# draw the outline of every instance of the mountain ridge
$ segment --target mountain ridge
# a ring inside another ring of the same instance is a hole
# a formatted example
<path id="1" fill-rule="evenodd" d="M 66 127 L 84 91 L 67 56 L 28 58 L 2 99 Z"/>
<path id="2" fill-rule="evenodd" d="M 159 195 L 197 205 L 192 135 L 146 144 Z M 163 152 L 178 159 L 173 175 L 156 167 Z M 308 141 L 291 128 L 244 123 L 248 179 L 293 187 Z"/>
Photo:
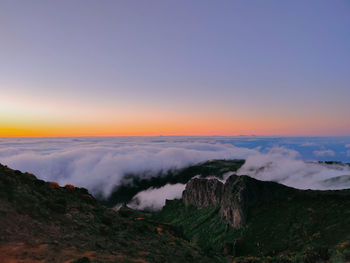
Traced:
<path id="1" fill-rule="evenodd" d="M 350 189 L 338 190 L 301 190 L 282 185 L 275 182 L 262 181 L 246 176 L 231 175 L 224 184 L 216 179 L 193 178 L 188 183 L 181 199 L 168 201 L 162 211 L 154 215 L 157 220 L 167 222 L 184 228 L 184 233 L 193 243 L 197 244 L 210 254 L 220 254 L 233 259 L 237 262 L 350 262 Z"/>

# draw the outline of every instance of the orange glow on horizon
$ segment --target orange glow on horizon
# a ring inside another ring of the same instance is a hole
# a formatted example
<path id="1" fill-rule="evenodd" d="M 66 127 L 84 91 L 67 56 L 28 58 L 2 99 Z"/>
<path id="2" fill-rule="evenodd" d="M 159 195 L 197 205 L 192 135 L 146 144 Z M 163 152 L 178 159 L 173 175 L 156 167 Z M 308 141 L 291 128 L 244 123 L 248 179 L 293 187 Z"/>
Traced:
<path id="1" fill-rule="evenodd" d="M 91 123 L 82 123 L 78 124 L 66 123 L 52 124 L 54 123 L 40 124 L 33 124 L 27 123 L 22 125 L 13 123 L 5 125 L 0 124 L 0 137 L 94 137 L 133 136 L 212 136 L 216 135 L 221 136 L 253 135 L 270 136 L 329 136 L 329 131 L 325 130 L 319 133 L 319 129 L 303 129 L 289 125 L 285 123 L 280 123 L 271 121 L 263 123 L 256 121 L 257 122 L 218 120 L 208 120 L 207 122 L 199 121 L 192 121 L 187 120 L 186 122 L 178 122 L 174 123 L 166 122 L 159 122 L 155 121 L 148 124 L 146 122 L 140 123 L 131 123 L 117 124 L 99 123 L 95 124 Z M 341 133 L 332 135 L 343 135 Z"/>
<path id="2" fill-rule="evenodd" d="M 346 121 L 324 115 L 317 118 L 311 115 L 297 116 L 281 116 L 287 114 L 279 114 L 268 116 L 262 113 L 237 112 L 233 113 L 228 111 L 222 113 L 210 108 L 202 110 L 189 111 L 185 109 L 174 110 L 168 109 L 161 110 L 142 105 L 137 110 L 123 105 L 113 106 L 105 105 L 92 107 L 67 102 L 63 103 L 46 101 L 46 103 L 40 103 L 40 100 L 31 98 L 17 98 L 13 96 L 4 99 L 4 103 L 0 104 L 0 137 L 73 137 L 124 136 L 211 136 L 215 135 L 222 136 L 250 135 L 273 136 L 345 136 L 349 126 Z"/>

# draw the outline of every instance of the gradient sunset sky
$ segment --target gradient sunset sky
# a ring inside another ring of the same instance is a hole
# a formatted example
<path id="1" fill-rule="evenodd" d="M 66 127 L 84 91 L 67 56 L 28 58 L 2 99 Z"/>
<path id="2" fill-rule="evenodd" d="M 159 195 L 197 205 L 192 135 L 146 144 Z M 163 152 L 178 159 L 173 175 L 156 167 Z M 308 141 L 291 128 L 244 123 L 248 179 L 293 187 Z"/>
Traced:
<path id="1" fill-rule="evenodd" d="M 340 0 L 246 1 L 166 0 L 134 1 L 95 1 L 0 0 L 0 136 L 108 136 L 131 135 L 237 135 L 241 134 L 272 135 L 318 135 L 323 136 L 350 135 L 350 2 Z"/>

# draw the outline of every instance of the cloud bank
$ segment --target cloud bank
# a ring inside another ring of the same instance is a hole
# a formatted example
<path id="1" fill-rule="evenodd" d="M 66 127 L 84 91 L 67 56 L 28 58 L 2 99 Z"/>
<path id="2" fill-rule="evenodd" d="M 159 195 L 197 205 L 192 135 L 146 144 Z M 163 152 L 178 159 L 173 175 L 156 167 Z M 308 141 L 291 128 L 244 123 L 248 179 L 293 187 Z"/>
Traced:
<path id="1" fill-rule="evenodd" d="M 123 177 L 128 173 L 137 174 L 142 177 L 171 169 L 179 169 L 196 163 L 214 159 L 246 159 L 244 166 L 239 170 L 238 174 L 245 174 L 261 180 L 273 180 L 294 187 L 302 189 L 337 189 L 350 187 L 346 180 L 328 180 L 341 176 L 350 175 L 349 167 L 336 165 L 326 166 L 322 164 L 305 162 L 299 151 L 287 148 L 292 144 L 308 149 L 313 145 L 318 145 L 316 140 L 309 142 L 310 138 L 296 141 L 286 137 L 282 148 L 278 143 L 282 139 L 246 137 L 242 138 L 233 137 L 120 137 L 118 138 L 18 138 L 0 138 L 0 163 L 7 165 L 12 168 L 34 173 L 38 177 L 45 180 L 58 182 L 60 185 L 71 184 L 89 189 L 93 194 L 101 194 L 105 197 L 109 196 L 114 187 L 122 182 Z M 138 208 L 145 208 L 158 209 L 163 205 L 166 198 L 180 197 L 184 185 L 167 185 L 159 189 L 151 189 L 141 192 L 134 197 L 133 205 Z M 315 156 L 332 156 L 339 153 L 332 150 L 325 150 L 321 146 L 316 151 L 312 149 Z M 346 147 L 342 138 L 341 143 L 343 152 Z M 310 146 L 304 147 L 305 143 Z"/>
<path id="2" fill-rule="evenodd" d="M 293 150 L 280 147 L 276 147 L 263 154 L 259 153 L 251 155 L 247 158 L 245 163 L 239 170 L 237 174 L 242 175 L 248 175 L 260 180 L 270 181 L 274 181 L 293 187 L 300 189 L 317 189 L 321 190 L 350 188 L 350 181 L 346 184 L 341 184 L 337 183 L 331 184 L 326 184 L 323 182 L 334 177 L 345 176 L 350 174 L 350 167 L 336 164 L 331 165 L 327 165 L 315 162 L 305 162 L 299 158 L 299 153 Z"/>
<path id="3" fill-rule="evenodd" d="M 200 162 L 212 159 L 224 159 L 245 158 L 257 150 L 236 147 L 232 145 L 225 145 L 214 142 L 208 142 L 203 139 L 185 139 L 177 138 L 152 140 L 148 138 L 118 138 L 74 139 L 42 139 L 24 139 L 4 143 L 0 149 L 0 162 L 16 169 L 32 172 L 42 179 L 50 181 L 55 181 L 62 185 L 69 183 L 89 189 L 93 194 L 103 194 L 106 198 L 115 186 L 119 184 L 125 174 L 131 173 L 143 176 L 173 169 L 182 168 Z"/>
<path id="4" fill-rule="evenodd" d="M 253 152 L 246 158 L 246 162 L 237 172 L 238 175 L 248 175 L 259 180 L 270 181 L 275 181 L 299 189 L 307 189 L 322 190 L 350 188 L 350 167 L 337 164 L 330 165 L 314 162 L 305 162 L 301 160 L 298 152 L 281 147 L 273 147 L 267 153 Z M 166 199 L 171 199 L 180 198 L 185 187 L 184 184 L 169 185 L 169 184 L 157 189 L 151 188 L 145 191 L 139 192 L 128 205 L 133 208 L 137 209 L 160 210 L 164 205 Z M 223 182 L 234 172 L 228 172 L 222 179 L 216 178 Z M 195 176 L 200 178 L 200 175 Z"/>
<path id="5" fill-rule="evenodd" d="M 139 192 L 128 205 L 130 207 L 134 209 L 145 210 L 150 210 L 154 211 L 156 210 L 160 210 L 165 204 L 166 199 L 172 200 L 173 199 L 177 199 L 181 198 L 181 197 L 186 185 L 184 184 L 168 184 L 164 186 L 156 189 L 150 188 L 144 191 Z"/>

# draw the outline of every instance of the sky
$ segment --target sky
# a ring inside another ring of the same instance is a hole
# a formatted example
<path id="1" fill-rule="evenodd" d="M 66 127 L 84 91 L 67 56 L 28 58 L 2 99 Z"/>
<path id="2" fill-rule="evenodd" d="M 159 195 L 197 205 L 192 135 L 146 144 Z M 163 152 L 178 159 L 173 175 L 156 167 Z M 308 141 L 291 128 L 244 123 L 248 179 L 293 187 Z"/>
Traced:
<path id="1" fill-rule="evenodd" d="M 221 135 L 227 136 L 243 134 L 294 136 L 350 136 L 350 48 L 350 2 L 345 0 L 327 1 L 319 0 L 271 1 L 233 1 L 182 0 L 120 1 L 63 0 L 59 1 L 34 0 L 30 1 L 2 0 L 0 4 L 0 136 L 96 136 Z"/>

